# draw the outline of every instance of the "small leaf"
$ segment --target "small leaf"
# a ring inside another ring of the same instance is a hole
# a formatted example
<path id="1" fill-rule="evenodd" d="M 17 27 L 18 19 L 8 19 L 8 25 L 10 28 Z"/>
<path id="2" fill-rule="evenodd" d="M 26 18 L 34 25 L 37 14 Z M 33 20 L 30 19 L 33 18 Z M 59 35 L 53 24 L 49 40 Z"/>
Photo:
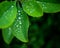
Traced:
<path id="1" fill-rule="evenodd" d="M 0 3 L 0 28 L 6 28 L 10 26 L 14 21 L 16 17 L 17 11 L 16 6 L 16 2 L 11 1 L 13 2 L 3 1 L 4 2 Z"/>
<path id="2" fill-rule="evenodd" d="M 2 32 L 3 37 L 4 41 L 8 44 L 10 44 L 14 36 L 12 34 L 12 29 L 10 28 L 5 28 L 7 29 L 3 29 Z"/>
<path id="3" fill-rule="evenodd" d="M 53 1 L 55 2 L 48 0 L 49 1 L 45 0 L 42 1 L 40 0 L 40 2 L 38 0 L 37 3 L 39 3 L 41 6 L 42 4 L 43 11 L 47 13 L 51 13 L 60 12 L 60 5 L 58 1 L 58 4 L 56 0 Z"/>
<path id="4" fill-rule="evenodd" d="M 29 15 L 33 17 L 41 17 L 43 14 L 42 7 L 40 6 L 39 5 L 36 1 L 24 1 L 22 5 L 24 11 Z"/>

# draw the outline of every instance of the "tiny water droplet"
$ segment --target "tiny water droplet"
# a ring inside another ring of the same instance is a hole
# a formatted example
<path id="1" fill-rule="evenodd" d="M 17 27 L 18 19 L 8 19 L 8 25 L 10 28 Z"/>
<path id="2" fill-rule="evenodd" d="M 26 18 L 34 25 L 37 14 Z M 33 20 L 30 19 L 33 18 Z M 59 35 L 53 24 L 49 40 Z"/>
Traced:
<path id="1" fill-rule="evenodd" d="M 9 31 L 8 35 L 9 33 L 9 37 L 11 35 L 11 31 Z"/>
<path id="2" fill-rule="evenodd" d="M 21 19 L 21 17 L 18 17 L 18 19 Z"/>
<path id="3" fill-rule="evenodd" d="M 47 7 L 44 5 L 47 3 L 43 3 L 42 7 L 46 9 Z"/>
<path id="4" fill-rule="evenodd" d="M 20 10 L 17 11 L 20 13 Z"/>
<path id="5" fill-rule="evenodd" d="M 20 27 L 21 29 L 21 26 Z"/>
<path id="6" fill-rule="evenodd" d="M 33 11 L 30 11 L 31 14 Z"/>
<path id="7" fill-rule="evenodd" d="M 20 16 L 22 16 L 21 14 Z"/>
<path id="8" fill-rule="evenodd" d="M 21 20 L 19 23 L 20 24 L 22 24 Z"/>
<path id="9" fill-rule="evenodd" d="M 18 27 L 18 25 L 15 26 Z"/>
<path id="10" fill-rule="evenodd" d="M 11 30 L 11 28 L 8 29 Z"/>
<path id="11" fill-rule="evenodd" d="M 8 12 L 8 11 L 7 10 L 7 12 Z"/>
<path id="12" fill-rule="evenodd" d="M 13 8 L 15 6 L 12 5 L 11 7 Z"/>
<path id="13" fill-rule="evenodd" d="M 17 32 L 20 33 L 19 29 Z M 17 33 L 17 35 L 18 35 L 18 34 Z"/>
<path id="14" fill-rule="evenodd" d="M 11 16 L 11 15 L 10 14 L 10 16 Z"/>
<path id="15" fill-rule="evenodd" d="M 29 9 L 26 10 L 31 11 Z"/>
<path id="16" fill-rule="evenodd" d="M 19 15 L 21 15 L 20 12 Z"/>
<path id="17" fill-rule="evenodd" d="M 19 21 L 18 18 L 17 21 Z"/>
<path id="18" fill-rule="evenodd" d="M 11 32 L 11 28 L 9 28 L 9 33 L 8 33 L 10 36 Z"/>

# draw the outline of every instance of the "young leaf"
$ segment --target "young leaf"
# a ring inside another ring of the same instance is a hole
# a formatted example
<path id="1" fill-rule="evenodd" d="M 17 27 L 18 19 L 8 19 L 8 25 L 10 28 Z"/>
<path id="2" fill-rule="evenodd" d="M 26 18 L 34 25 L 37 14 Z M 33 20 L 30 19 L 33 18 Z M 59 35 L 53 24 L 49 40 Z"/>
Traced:
<path id="1" fill-rule="evenodd" d="M 45 0 L 40 1 L 42 0 L 39 1 L 41 2 L 37 1 L 41 6 L 42 4 L 43 11 L 47 13 L 51 13 L 60 12 L 60 6 L 59 1 L 57 4 L 57 0 L 54 0 L 54 2 L 49 0 L 47 0 L 49 1 Z"/>
<path id="2" fill-rule="evenodd" d="M 14 36 L 12 34 L 12 29 L 11 28 L 7 28 L 2 30 L 2 34 L 4 41 L 8 44 L 10 44 Z"/>
<path id="3" fill-rule="evenodd" d="M 29 22 L 27 14 L 25 14 L 25 12 L 20 8 L 19 7 L 17 17 L 12 27 L 13 31 L 14 32 L 12 32 L 15 37 L 23 42 L 28 42 L 28 32 Z"/>
<path id="4" fill-rule="evenodd" d="M 43 13 L 41 6 L 39 6 L 39 4 L 35 1 L 24 1 L 22 5 L 24 11 L 29 15 L 33 17 L 40 17 L 44 14 Z"/>
<path id="5" fill-rule="evenodd" d="M 11 25 L 14 21 L 16 17 L 17 11 L 16 6 L 16 2 L 11 1 L 13 2 L 3 1 L 4 2 L 0 3 L 0 28 L 6 28 Z"/>

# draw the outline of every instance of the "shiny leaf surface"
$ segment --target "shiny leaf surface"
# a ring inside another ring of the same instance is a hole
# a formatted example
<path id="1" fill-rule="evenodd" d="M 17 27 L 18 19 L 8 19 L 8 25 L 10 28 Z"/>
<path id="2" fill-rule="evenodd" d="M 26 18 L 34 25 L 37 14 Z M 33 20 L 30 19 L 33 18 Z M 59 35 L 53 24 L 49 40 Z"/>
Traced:
<path id="1" fill-rule="evenodd" d="M 16 17 L 17 11 L 16 7 L 16 3 L 15 2 L 11 2 L 5 1 L 1 3 L 0 4 L 0 28 L 6 28 L 10 26 L 14 21 Z"/>
<path id="2" fill-rule="evenodd" d="M 23 10 L 29 15 L 33 17 L 40 17 L 44 14 L 43 13 L 41 6 L 39 6 L 39 4 L 35 1 L 25 1 L 24 3 L 23 1 L 22 7 L 23 5 Z"/>

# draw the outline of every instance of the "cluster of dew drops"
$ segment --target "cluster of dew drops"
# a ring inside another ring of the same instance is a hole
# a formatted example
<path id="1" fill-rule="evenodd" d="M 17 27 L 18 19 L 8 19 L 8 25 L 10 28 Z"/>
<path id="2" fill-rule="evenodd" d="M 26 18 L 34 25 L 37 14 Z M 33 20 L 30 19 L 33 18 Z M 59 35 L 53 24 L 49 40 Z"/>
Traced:
<path id="1" fill-rule="evenodd" d="M 16 27 L 20 27 L 21 29 L 22 21 L 21 21 L 22 19 L 21 11 L 20 10 L 18 10 L 18 18 L 17 18 L 17 22 L 19 22 L 19 25 L 16 25 Z M 20 25 L 20 26 L 19 26 Z"/>
<path id="2" fill-rule="evenodd" d="M 21 27 L 22 24 L 22 20 L 21 22 L 22 18 L 21 10 L 18 10 L 17 17 L 14 24 L 14 27 L 20 30 L 20 29 L 22 26 Z M 11 32 L 12 28 L 10 26 L 9 28 L 8 31 L 9 29 L 9 34 L 11 34 Z M 15 6 L 10 6 L 13 8 Z M 16 31 L 18 31 L 17 29 Z M 17 22 L 18 22 L 18 23 L 17 24 Z"/>

